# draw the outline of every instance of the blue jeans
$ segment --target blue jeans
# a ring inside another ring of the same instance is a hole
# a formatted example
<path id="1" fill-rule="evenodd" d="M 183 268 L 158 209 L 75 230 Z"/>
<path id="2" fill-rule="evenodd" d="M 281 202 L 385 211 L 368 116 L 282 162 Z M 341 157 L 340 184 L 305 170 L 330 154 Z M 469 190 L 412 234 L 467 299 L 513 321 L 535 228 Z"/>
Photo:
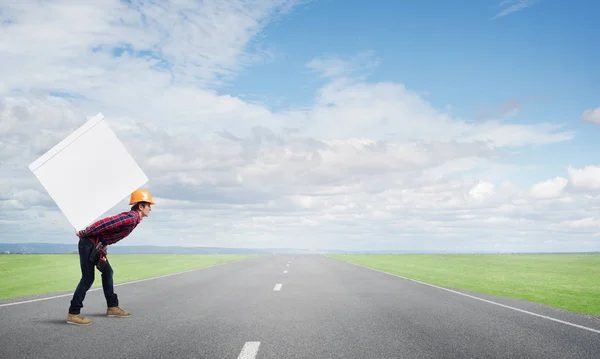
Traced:
<path id="1" fill-rule="evenodd" d="M 91 287 L 95 279 L 95 264 L 89 258 L 94 245 L 89 238 L 81 238 L 78 244 L 79 257 L 82 276 L 70 303 L 69 314 L 79 314 L 81 310 L 87 292 Z M 102 285 L 108 308 L 118 306 L 118 295 L 114 292 L 113 279 L 113 271 L 108 259 L 102 271 Z"/>

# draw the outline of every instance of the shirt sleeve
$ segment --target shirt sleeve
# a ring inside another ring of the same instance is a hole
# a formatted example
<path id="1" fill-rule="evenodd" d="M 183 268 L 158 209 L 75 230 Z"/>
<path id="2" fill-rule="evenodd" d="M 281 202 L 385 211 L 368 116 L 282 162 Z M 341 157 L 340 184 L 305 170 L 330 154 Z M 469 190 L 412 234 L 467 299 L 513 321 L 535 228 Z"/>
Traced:
<path id="1" fill-rule="evenodd" d="M 97 221 L 88 227 L 84 230 L 79 232 L 84 236 L 99 235 L 108 232 L 110 232 L 124 225 L 128 226 L 134 223 L 134 219 L 129 216 L 121 214 L 117 214 Z"/>

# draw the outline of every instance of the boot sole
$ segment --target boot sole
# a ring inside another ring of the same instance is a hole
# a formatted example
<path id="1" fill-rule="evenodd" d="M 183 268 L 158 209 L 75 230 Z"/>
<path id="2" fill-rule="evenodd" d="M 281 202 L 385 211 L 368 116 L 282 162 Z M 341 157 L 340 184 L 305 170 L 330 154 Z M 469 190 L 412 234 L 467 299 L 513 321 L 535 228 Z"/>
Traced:
<path id="1" fill-rule="evenodd" d="M 128 318 L 132 316 L 130 315 L 126 316 L 116 315 L 107 315 L 107 317 L 111 317 L 122 318 Z"/>

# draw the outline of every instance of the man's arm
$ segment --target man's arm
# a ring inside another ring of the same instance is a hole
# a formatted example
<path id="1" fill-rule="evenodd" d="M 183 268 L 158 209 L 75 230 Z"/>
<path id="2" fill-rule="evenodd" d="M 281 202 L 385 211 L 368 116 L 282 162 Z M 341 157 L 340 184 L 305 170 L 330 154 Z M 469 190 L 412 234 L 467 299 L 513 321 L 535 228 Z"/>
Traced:
<path id="1" fill-rule="evenodd" d="M 126 226 L 131 225 L 135 223 L 135 219 L 125 214 L 118 214 L 97 221 L 80 232 L 80 237 L 90 236 L 93 235 L 97 235 L 114 230 L 121 226 L 126 225 Z"/>

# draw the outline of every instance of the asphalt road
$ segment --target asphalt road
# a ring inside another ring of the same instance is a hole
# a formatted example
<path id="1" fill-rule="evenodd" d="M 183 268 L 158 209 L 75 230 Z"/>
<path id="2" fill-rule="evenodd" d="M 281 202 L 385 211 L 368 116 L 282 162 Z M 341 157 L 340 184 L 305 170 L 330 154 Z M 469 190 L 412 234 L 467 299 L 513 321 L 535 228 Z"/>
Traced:
<path id="1" fill-rule="evenodd" d="M 600 358 L 600 318 L 562 311 L 528 302 L 467 293 L 487 301 L 442 289 L 319 255 L 289 256 L 272 255 L 220 265 L 195 271 L 117 286 L 122 307 L 132 312 L 131 318 L 109 318 L 105 316 L 105 303 L 101 289 L 88 292 L 82 313 L 95 321 L 92 325 L 83 327 L 65 324 L 71 294 L 46 300 L 9 305 L 21 300 L 0 302 L 0 358 L 7 358 L 239 358 L 382 358 Z M 117 276 L 120 268 L 114 268 Z"/>

